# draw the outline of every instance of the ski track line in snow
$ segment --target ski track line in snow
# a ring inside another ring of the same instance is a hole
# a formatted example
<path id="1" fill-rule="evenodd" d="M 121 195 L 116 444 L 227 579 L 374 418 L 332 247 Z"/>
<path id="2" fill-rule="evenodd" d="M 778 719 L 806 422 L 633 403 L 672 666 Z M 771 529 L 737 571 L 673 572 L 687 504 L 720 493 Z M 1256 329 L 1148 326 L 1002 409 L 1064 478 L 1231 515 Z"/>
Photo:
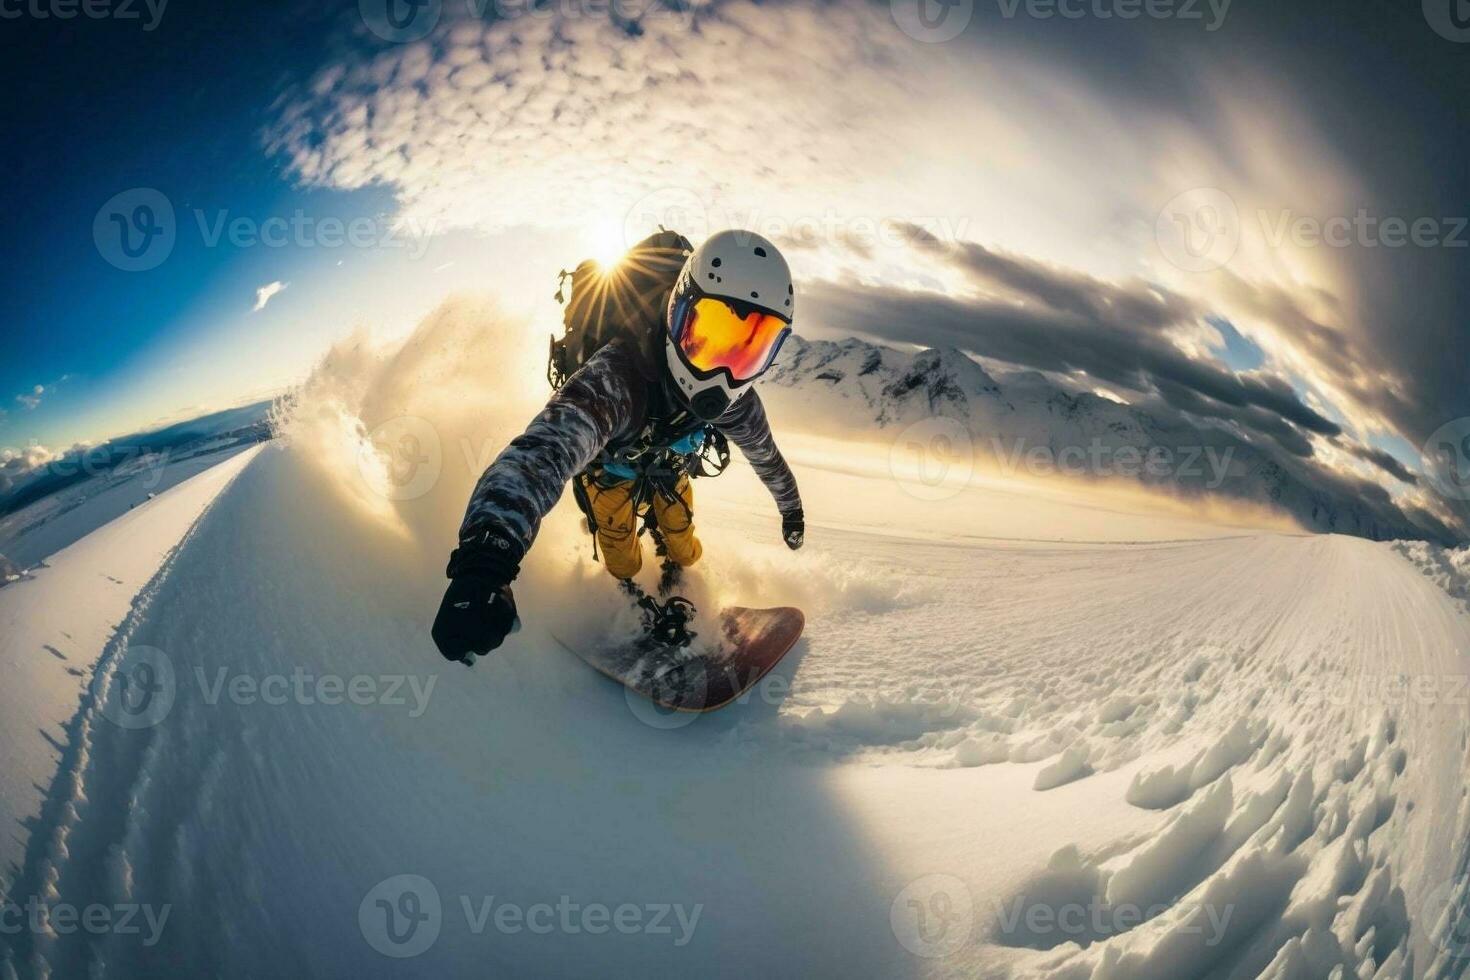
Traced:
<path id="1" fill-rule="evenodd" d="M 105 787 L 87 783 L 98 725 L 111 729 L 111 723 L 99 717 L 99 702 L 108 695 L 120 660 L 126 655 L 135 633 L 179 555 L 205 521 L 218 499 L 238 476 L 235 472 L 187 527 L 179 541 L 166 552 L 157 570 L 131 600 L 128 612 L 95 660 L 92 679 L 82 690 L 76 714 L 62 727 L 66 737 L 60 744 L 57 771 L 34 822 L 23 867 L 6 897 L 22 905 L 32 895 L 49 904 L 65 900 L 60 890 L 63 875 L 76 856 L 70 847 L 73 832 L 83 819 L 93 799 L 117 799 L 109 793 L 124 791 L 131 801 L 136 796 L 127 786 Z M 55 929 L 26 930 L 17 933 L 13 942 L 1 941 L 0 978 L 15 980 L 17 966 L 39 979 L 54 975 L 45 955 L 58 939 Z M 104 858 L 116 885 L 112 900 L 119 903 L 130 902 L 124 852 L 112 852 Z M 137 818 L 136 808 L 130 804 L 125 811 L 130 824 Z M 106 780 L 110 770 L 93 771 L 92 778 Z M 147 778 L 148 765 L 136 769 L 141 779 Z"/>

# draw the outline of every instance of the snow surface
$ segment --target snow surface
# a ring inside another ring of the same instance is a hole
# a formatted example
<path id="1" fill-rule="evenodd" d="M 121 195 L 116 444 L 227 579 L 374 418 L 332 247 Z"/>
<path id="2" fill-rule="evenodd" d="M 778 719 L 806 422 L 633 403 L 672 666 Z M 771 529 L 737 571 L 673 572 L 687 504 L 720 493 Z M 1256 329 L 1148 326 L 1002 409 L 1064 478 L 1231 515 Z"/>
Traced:
<path id="1" fill-rule="evenodd" d="M 108 638 L 128 614 L 134 599 L 206 506 L 254 455 L 249 450 L 200 475 L 197 460 L 179 466 L 185 472 L 167 476 L 172 488 L 118 516 L 109 508 L 73 508 L 68 515 L 72 533 L 83 540 L 55 554 L 29 578 L 0 591 L 0 656 L 3 660 L 6 693 L 0 703 L 0 820 L 7 829 L 0 843 L 0 882 L 12 879 L 25 851 L 31 820 L 38 814 L 44 786 L 52 781 L 68 734 L 64 727 L 77 712 L 78 699 Z M 87 535 L 79 521 L 89 515 L 107 525 Z M 146 491 L 113 489 L 107 496 L 136 496 Z M 214 456 L 217 465 L 227 457 Z"/>
<path id="2" fill-rule="evenodd" d="M 525 393 L 462 384 L 482 370 L 484 311 L 446 308 L 401 350 L 339 349 L 294 404 L 281 445 L 266 446 L 223 491 L 143 593 L 100 661 L 97 698 L 85 693 L 12 896 L 170 910 L 159 941 L 49 929 L 7 937 L 20 976 L 422 976 L 1329 977 L 1460 977 L 1465 969 L 1469 613 L 1398 545 L 1226 527 L 1069 491 L 978 483 L 937 501 L 851 446 L 804 444 L 794 453 L 811 523 L 803 551 L 786 551 L 769 501 L 746 468 L 696 486 L 706 558 L 690 586 L 697 604 L 793 602 L 807 610 L 807 635 L 751 698 L 710 716 L 659 715 L 558 648 L 547 631 L 604 637 L 633 627 L 562 502 L 516 583 L 524 628 L 505 649 L 469 670 L 441 661 L 427 637 L 454 528 L 479 465 L 525 415 Z M 370 433 L 401 416 L 429 419 L 447 451 L 439 479 L 412 500 L 384 497 Z M 123 687 L 145 663 L 167 682 L 146 727 L 120 728 Z M 624 930 L 580 913 L 625 909 Z"/>

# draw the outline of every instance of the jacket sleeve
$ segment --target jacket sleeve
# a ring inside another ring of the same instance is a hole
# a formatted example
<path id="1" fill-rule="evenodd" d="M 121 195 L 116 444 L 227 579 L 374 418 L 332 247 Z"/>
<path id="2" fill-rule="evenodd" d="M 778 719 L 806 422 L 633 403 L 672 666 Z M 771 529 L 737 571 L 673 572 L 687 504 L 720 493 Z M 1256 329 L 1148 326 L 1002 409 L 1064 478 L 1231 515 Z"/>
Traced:
<path id="1" fill-rule="evenodd" d="M 513 439 L 481 476 L 473 492 L 459 534 L 459 546 L 451 556 L 447 572 L 451 578 L 471 570 L 512 580 L 544 517 L 557 502 L 570 479 L 584 469 L 617 433 L 626 427 L 639 409 L 635 401 L 642 389 L 634 357 L 617 345 L 608 345 L 591 358 L 552 398 L 521 435 Z"/>
<path id="2" fill-rule="evenodd" d="M 739 448 L 770 493 L 783 517 L 801 515 L 802 505 L 795 477 L 776 444 L 758 393 L 753 391 L 739 400 L 715 425 Z"/>

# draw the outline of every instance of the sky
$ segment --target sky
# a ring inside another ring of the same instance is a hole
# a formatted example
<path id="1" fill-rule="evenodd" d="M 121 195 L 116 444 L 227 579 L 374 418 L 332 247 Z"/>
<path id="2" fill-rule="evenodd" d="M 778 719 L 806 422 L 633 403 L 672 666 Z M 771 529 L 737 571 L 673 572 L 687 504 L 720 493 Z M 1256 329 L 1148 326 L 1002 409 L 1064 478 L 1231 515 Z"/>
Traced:
<path id="1" fill-rule="evenodd" d="M 619 0 L 363 0 L 357 2 L 134 4 L 103 17 L 60 18 L 53 0 L 39 0 L 0 20 L 11 53 L 0 71 L 15 99 L 8 133 L 22 161 L 0 192 L 16 242 L 0 272 L 0 448 L 33 456 L 273 394 L 301 379 L 330 343 L 357 328 L 402 333 L 451 291 L 478 288 L 545 325 L 556 270 L 591 252 L 610 257 L 662 221 L 697 239 L 723 226 L 751 226 L 786 247 L 799 280 L 802 332 L 961 348 L 991 365 L 1032 369 L 1189 425 L 1227 427 L 1334 486 L 1382 496 L 1385 505 L 1463 527 L 1463 500 L 1436 490 L 1470 451 L 1470 233 L 1463 218 L 1470 200 L 1470 35 L 1452 3 L 1283 4 L 1264 0 L 894 0 L 890 3 Z"/>

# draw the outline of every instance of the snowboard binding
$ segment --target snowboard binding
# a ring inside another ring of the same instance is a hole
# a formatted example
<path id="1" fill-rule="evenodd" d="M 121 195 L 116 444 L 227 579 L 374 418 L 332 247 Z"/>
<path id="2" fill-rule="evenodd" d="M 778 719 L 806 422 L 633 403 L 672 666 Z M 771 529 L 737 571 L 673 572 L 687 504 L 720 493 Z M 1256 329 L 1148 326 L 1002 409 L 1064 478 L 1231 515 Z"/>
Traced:
<path id="1" fill-rule="evenodd" d="M 661 603 L 653 597 L 645 595 L 637 601 L 643 612 L 643 624 L 649 642 L 656 646 L 682 648 L 689 646 L 698 635 L 688 628 L 696 612 L 696 607 L 686 598 L 674 595 Z"/>

